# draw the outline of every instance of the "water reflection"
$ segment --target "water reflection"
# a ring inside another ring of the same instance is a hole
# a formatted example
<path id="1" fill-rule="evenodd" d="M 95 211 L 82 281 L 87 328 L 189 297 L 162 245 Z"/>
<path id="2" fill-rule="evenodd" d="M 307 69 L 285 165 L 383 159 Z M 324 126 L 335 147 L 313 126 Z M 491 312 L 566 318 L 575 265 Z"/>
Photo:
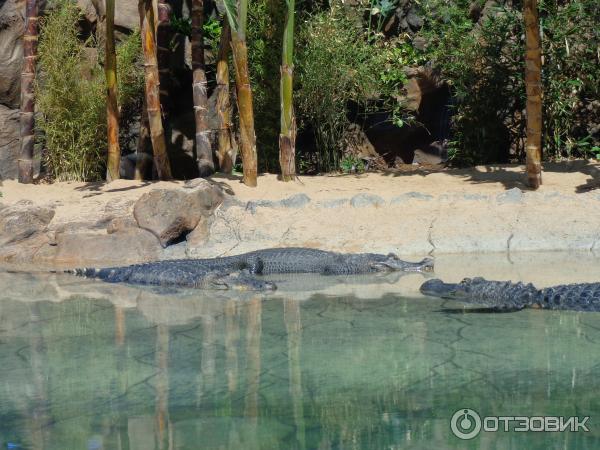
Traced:
<path id="1" fill-rule="evenodd" d="M 600 445 L 600 421 L 600 405 L 598 372 L 600 357 L 600 332 L 596 314 L 525 311 L 514 314 L 450 314 L 443 311 L 442 303 L 389 294 L 370 299 L 328 295 L 300 301 L 293 295 L 232 297 L 218 293 L 203 296 L 197 292 L 160 293 L 150 290 L 109 290 L 105 283 L 90 296 L 77 292 L 90 284 L 60 286 L 63 293 L 70 292 L 68 301 L 52 303 L 31 297 L 2 299 L 0 313 L 0 449 L 12 445 L 33 449 L 275 449 L 488 448 L 591 448 Z M 542 434 L 487 433 L 466 444 L 449 434 L 449 419 L 455 410 L 469 406 L 484 415 L 591 415 L 590 433 Z M 30 291 L 45 295 L 43 287 L 33 285 Z"/>

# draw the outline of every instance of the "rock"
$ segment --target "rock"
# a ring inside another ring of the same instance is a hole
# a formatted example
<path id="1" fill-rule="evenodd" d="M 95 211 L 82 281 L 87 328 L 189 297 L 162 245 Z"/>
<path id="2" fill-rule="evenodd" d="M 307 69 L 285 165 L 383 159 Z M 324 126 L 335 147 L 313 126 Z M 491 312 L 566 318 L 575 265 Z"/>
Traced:
<path id="1" fill-rule="evenodd" d="M 199 180 L 198 184 L 195 188 L 156 189 L 144 194 L 136 203 L 134 207 L 134 215 L 139 227 L 152 232 L 159 240 L 163 248 L 181 239 L 196 227 L 202 217 L 208 217 L 223 200 L 223 194 L 220 189 L 203 180 Z"/>
<path id="2" fill-rule="evenodd" d="M 140 26 L 140 19 L 138 9 L 138 2 L 130 0 L 115 0 L 115 26 L 118 28 L 124 28 L 127 30 L 132 31 Z M 78 4 L 88 19 L 89 20 L 87 11 L 89 11 L 90 5 L 96 10 L 96 16 L 105 16 L 105 0 L 78 0 Z"/>
<path id="3" fill-rule="evenodd" d="M 20 103 L 20 79 L 23 54 L 22 43 L 22 37 L 24 30 L 24 23 L 22 13 L 23 3 L 16 0 L 7 0 L 0 8 L 0 104 L 8 106 L 12 108 L 18 108 Z M 3 145 L 4 141 L 0 140 L 0 145 Z"/>
<path id="4" fill-rule="evenodd" d="M 281 208 L 300 208 L 306 205 L 311 202 L 310 197 L 305 194 L 296 194 L 286 198 L 278 201 L 262 200 L 250 201 L 246 204 L 245 209 L 249 211 L 253 214 L 255 214 L 258 207 Z"/>
<path id="5" fill-rule="evenodd" d="M 16 178 L 18 175 L 18 158 L 20 150 L 19 110 L 15 109 L 10 109 L 4 106 L 0 105 L 0 179 Z M 3 75 L 0 73 L 0 81 Z M 0 72 L 3 71 L 0 66 Z M 3 50 L 0 47 L 0 52 Z"/>
<path id="6" fill-rule="evenodd" d="M 418 192 L 409 192 L 395 197 L 390 201 L 391 205 L 401 204 L 409 200 L 416 200 L 429 201 L 433 199 L 433 195 L 425 194 Z"/>
<path id="7" fill-rule="evenodd" d="M 497 202 L 500 204 L 508 204 L 521 203 L 523 200 L 523 192 L 518 188 L 512 188 L 501 194 L 497 195 Z"/>
<path id="8" fill-rule="evenodd" d="M 95 24 L 98 20 L 98 11 L 94 4 L 94 0 L 77 0 L 77 4 L 81 10 L 82 13 L 86 20 L 91 24 Z M 114 20 L 117 20 L 116 16 Z"/>
<path id="9" fill-rule="evenodd" d="M 28 238 L 46 231 L 48 225 L 54 216 L 54 210 L 46 207 L 34 206 L 26 202 L 20 202 L 15 205 L 3 208 L 0 218 L 0 247 L 9 244 Z"/>
<path id="10" fill-rule="evenodd" d="M 133 228 L 138 228 L 138 224 L 133 216 L 128 216 L 126 217 L 116 217 L 111 220 L 108 224 L 106 230 L 108 234 L 111 234 L 119 232 L 123 232 Z"/>
<path id="11" fill-rule="evenodd" d="M 376 151 L 374 147 L 365 133 L 358 124 L 350 124 L 344 133 L 343 140 L 344 146 L 343 155 L 346 157 L 351 157 L 367 161 L 368 165 L 373 169 L 386 169 L 387 165 L 384 160 Z"/>
<path id="12" fill-rule="evenodd" d="M 35 233 L 27 238 L 11 242 L 11 243 L 0 245 L 0 261 L 14 263 L 31 263 L 40 253 L 47 254 L 51 252 L 53 248 L 49 245 L 49 237 L 44 233 Z M 41 252 L 42 249 L 46 249 L 46 252 Z"/>
<path id="13" fill-rule="evenodd" d="M 64 267 L 74 267 L 82 265 L 91 266 L 121 265 L 145 262 L 159 259 L 161 254 L 161 247 L 154 234 L 139 228 L 132 228 L 109 234 L 85 233 L 61 233 L 56 235 L 56 254 L 53 262 Z"/>
<path id="14" fill-rule="evenodd" d="M 345 198 L 339 198 L 341 199 L 337 199 L 325 200 L 318 203 L 318 206 L 328 209 L 341 207 L 345 206 L 349 203 L 349 199 Z"/>
<path id="15" fill-rule="evenodd" d="M 380 207 L 385 205 L 385 200 L 381 197 L 376 195 L 363 193 L 364 194 L 358 194 L 353 197 L 350 201 L 351 206 L 355 208 L 373 206 Z"/>
<path id="16" fill-rule="evenodd" d="M 278 206 L 286 208 L 300 208 L 306 205 L 311 201 L 310 197 L 303 193 L 301 194 L 296 194 L 285 199 L 278 201 Z"/>
<path id="17" fill-rule="evenodd" d="M 426 165 L 439 165 L 443 164 L 448 160 L 448 156 L 447 147 L 446 141 L 434 141 L 428 146 L 424 150 L 420 149 L 415 149 L 414 155 L 413 164 Z"/>
<path id="18" fill-rule="evenodd" d="M 201 217 L 200 220 L 194 230 L 187 235 L 186 239 L 188 247 L 199 247 L 207 242 L 209 237 L 209 220 L 205 217 Z"/>
<path id="19" fill-rule="evenodd" d="M 424 23 L 423 19 L 416 14 L 415 9 L 411 8 L 408 13 L 406 17 L 406 21 L 409 26 L 411 30 L 411 31 L 416 32 L 421 29 Z"/>

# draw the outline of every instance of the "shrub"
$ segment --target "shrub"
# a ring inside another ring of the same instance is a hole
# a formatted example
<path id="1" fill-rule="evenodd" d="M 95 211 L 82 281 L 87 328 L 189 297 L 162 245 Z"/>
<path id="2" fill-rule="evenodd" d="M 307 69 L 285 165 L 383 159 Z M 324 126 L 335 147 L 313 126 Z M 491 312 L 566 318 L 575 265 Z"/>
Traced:
<path id="1" fill-rule="evenodd" d="M 50 176 L 58 180 L 100 180 L 104 174 L 107 143 L 106 129 L 105 76 L 98 56 L 101 52 L 92 36 L 84 41 L 80 39 L 78 23 L 81 13 L 75 4 L 68 0 L 58 0 L 42 23 L 39 48 L 39 63 L 40 73 L 36 90 L 36 99 L 40 114 L 38 125 L 44 137 L 44 158 Z M 141 101 L 143 89 L 143 75 L 140 65 L 141 43 L 139 33 L 134 33 L 123 41 L 117 48 L 119 92 L 123 126 L 121 135 L 125 136 Z"/>
<path id="2" fill-rule="evenodd" d="M 339 170 L 343 134 L 349 123 L 348 115 L 350 102 L 364 106 L 380 96 L 381 80 L 379 73 L 379 60 L 374 46 L 367 42 L 366 36 L 356 23 L 328 12 L 315 14 L 305 22 L 299 37 L 300 42 L 298 56 L 296 103 L 301 126 L 310 128 L 314 131 L 318 154 L 317 158 L 318 170 Z"/>
<path id="3" fill-rule="evenodd" d="M 96 58 L 88 56 L 88 48 L 93 48 L 94 42 L 90 39 L 83 43 L 79 38 L 78 33 L 79 10 L 75 4 L 68 1 L 60 1 L 45 19 L 41 27 L 39 51 L 39 66 L 41 70 L 36 96 L 38 106 L 41 113 L 39 124 L 45 135 L 45 159 L 50 175 L 58 180 L 98 180 L 102 176 L 104 161 L 103 154 L 106 147 L 106 130 L 104 90 L 105 86 L 102 73 Z"/>
<path id="4" fill-rule="evenodd" d="M 426 55 L 443 73 L 453 92 L 452 140 L 450 154 L 456 163 L 463 164 L 506 162 L 509 158 L 524 160 L 525 108 L 523 22 L 521 11 L 507 7 L 499 7 L 476 26 L 469 17 L 469 2 L 430 0 L 422 4 L 424 15 L 428 17 L 424 34 L 429 44 Z M 570 2 L 547 0 L 540 3 L 540 16 L 544 62 L 542 70 L 543 83 L 544 157 L 548 159 L 593 154 L 593 149 L 598 147 L 598 132 L 593 125 L 600 122 L 600 105 L 593 102 L 600 98 L 600 72 L 597 51 L 600 39 L 597 24 L 600 18 L 596 0 L 577 0 Z"/>

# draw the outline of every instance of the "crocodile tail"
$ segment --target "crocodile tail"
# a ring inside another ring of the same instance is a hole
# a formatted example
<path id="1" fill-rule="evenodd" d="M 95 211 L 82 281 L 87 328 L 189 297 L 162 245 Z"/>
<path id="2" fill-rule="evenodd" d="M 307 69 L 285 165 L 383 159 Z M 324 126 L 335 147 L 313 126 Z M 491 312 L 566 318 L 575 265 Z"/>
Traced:
<path id="1" fill-rule="evenodd" d="M 75 268 L 77 269 L 73 269 L 65 270 L 64 273 L 66 273 L 73 274 L 77 276 L 89 278 L 95 278 L 99 276 L 100 269 L 92 268 Z"/>

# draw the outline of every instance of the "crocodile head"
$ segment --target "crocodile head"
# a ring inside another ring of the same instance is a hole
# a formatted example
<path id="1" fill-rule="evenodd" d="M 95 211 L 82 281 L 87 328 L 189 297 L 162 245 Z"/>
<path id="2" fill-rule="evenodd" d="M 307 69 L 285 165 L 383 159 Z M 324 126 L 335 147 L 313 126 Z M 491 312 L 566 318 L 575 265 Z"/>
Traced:
<path id="1" fill-rule="evenodd" d="M 374 268 L 381 271 L 393 271 L 416 272 L 432 272 L 434 269 L 434 260 L 431 258 L 426 258 L 418 262 L 409 262 L 401 260 L 398 256 L 390 252 L 383 261 L 378 261 L 373 264 Z"/>
<path id="2" fill-rule="evenodd" d="M 466 278 L 458 283 L 446 283 L 439 279 L 431 279 L 422 284 L 420 288 L 420 292 L 425 295 L 446 299 L 452 299 L 499 310 L 517 310 L 533 304 L 538 291 L 532 284 L 514 283 L 503 281 L 490 281 L 480 277 Z"/>
<path id="3" fill-rule="evenodd" d="M 465 282 L 468 280 L 466 279 L 459 283 L 446 283 L 439 279 L 432 279 L 423 283 L 420 288 L 420 292 L 425 295 L 447 299 L 469 299 L 469 284 Z"/>
<path id="4" fill-rule="evenodd" d="M 248 270 L 241 270 L 243 271 L 228 273 L 214 273 L 207 275 L 203 283 L 205 289 L 229 290 L 244 291 L 269 291 L 276 290 L 276 285 L 271 282 L 262 280 L 252 276 Z"/>

